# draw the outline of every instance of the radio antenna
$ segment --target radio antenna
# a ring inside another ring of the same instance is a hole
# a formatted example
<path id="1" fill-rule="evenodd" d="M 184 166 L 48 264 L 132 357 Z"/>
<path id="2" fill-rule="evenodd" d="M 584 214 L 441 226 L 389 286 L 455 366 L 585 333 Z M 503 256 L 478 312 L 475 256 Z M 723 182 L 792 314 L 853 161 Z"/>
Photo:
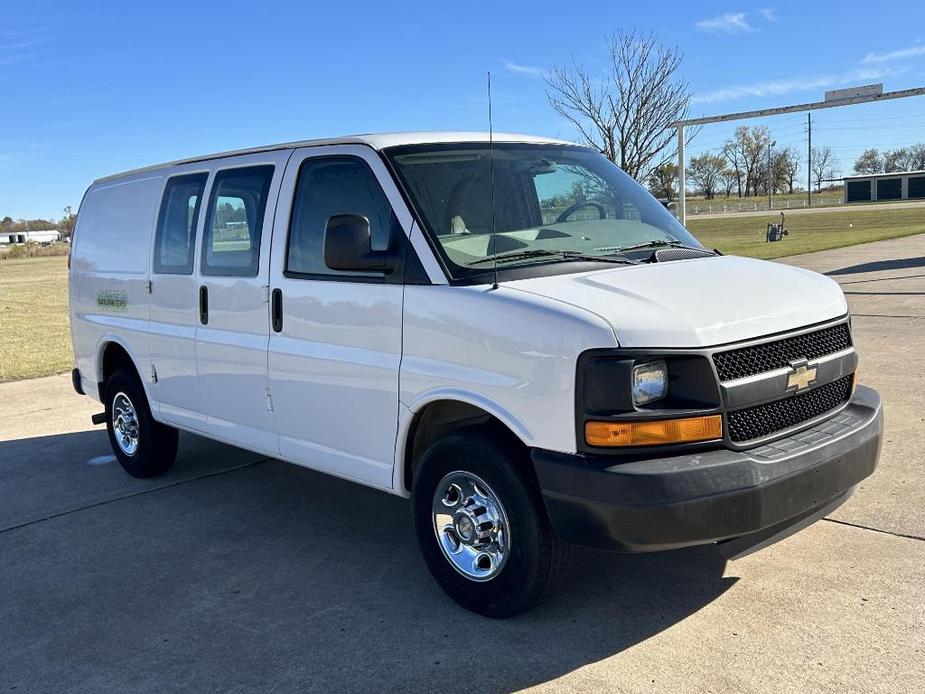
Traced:
<path id="1" fill-rule="evenodd" d="M 491 91 L 491 74 L 489 70 L 487 74 L 488 104 L 489 142 L 490 191 L 491 223 L 491 252 L 494 258 L 493 271 L 494 275 L 492 289 L 498 289 L 498 270 L 497 247 L 495 203 L 494 167 L 493 142 L 492 104 Z"/>

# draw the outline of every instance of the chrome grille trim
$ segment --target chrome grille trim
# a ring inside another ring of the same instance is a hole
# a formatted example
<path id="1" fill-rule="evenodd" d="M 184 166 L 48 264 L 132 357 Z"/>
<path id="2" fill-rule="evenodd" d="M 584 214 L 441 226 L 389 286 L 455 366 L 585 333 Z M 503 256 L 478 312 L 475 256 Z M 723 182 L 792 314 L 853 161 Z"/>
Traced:
<path id="1" fill-rule="evenodd" d="M 790 363 L 797 359 L 804 358 L 810 361 L 850 349 L 853 345 L 847 319 L 842 319 L 835 323 L 820 327 L 815 327 L 748 343 L 743 345 L 715 351 L 712 357 L 720 382 L 725 383 L 789 367 Z"/>

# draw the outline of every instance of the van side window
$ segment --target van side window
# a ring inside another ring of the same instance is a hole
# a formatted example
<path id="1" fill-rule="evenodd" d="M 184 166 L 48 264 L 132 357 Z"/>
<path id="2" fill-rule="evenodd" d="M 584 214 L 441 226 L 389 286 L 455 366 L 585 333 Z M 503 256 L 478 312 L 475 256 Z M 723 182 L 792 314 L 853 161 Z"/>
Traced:
<path id="1" fill-rule="evenodd" d="M 208 173 L 171 177 L 166 184 L 161 204 L 155 236 L 154 265 L 154 272 L 162 274 L 192 274 L 194 251 L 194 244 L 201 200 Z"/>
<path id="2" fill-rule="evenodd" d="M 269 190 L 274 170 L 274 166 L 257 166 L 244 168 L 223 170 L 216 173 L 211 193 L 203 238 L 203 244 L 200 264 L 202 274 L 207 275 L 252 277 L 257 275 L 262 228 Z"/>
<path id="3" fill-rule="evenodd" d="M 295 193 L 289 231 L 286 268 L 286 274 L 290 276 L 318 275 L 343 276 L 347 273 L 328 268 L 324 260 L 324 238 L 326 223 L 331 216 L 341 214 L 355 214 L 364 216 L 369 220 L 372 250 L 387 250 L 390 240 L 399 229 L 398 221 L 374 174 L 363 160 L 355 157 L 325 157 L 308 159 L 301 166 Z M 369 273 L 350 273 L 354 275 L 364 276 Z"/>

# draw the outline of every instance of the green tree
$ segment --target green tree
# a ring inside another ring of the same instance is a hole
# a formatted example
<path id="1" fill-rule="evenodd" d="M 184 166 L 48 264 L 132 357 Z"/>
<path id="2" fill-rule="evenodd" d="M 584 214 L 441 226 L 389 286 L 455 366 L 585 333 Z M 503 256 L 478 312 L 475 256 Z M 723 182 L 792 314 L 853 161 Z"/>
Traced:
<path id="1" fill-rule="evenodd" d="M 759 185 L 767 178 L 767 147 L 771 140 L 770 132 L 767 126 L 750 127 L 746 126 L 739 126 L 736 130 L 734 136 L 724 144 L 723 153 L 730 165 L 739 173 L 744 184 L 744 196 L 757 194 Z M 740 198 L 743 193 L 740 187 Z"/>
<path id="2" fill-rule="evenodd" d="M 884 172 L 889 173 L 911 170 L 913 169 L 912 154 L 909 148 L 904 148 L 886 151 L 884 157 Z"/>
<path id="3" fill-rule="evenodd" d="M 698 190 L 702 194 L 708 199 L 713 199 L 720 184 L 723 171 L 726 167 L 726 160 L 724 156 L 709 153 L 705 153 L 692 158 L 687 170 L 687 174 Z"/>
<path id="4" fill-rule="evenodd" d="M 61 232 L 63 238 L 70 238 L 73 234 L 74 228 L 76 224 L 76 215 L 72 210 L 72 206 L 65 206 L 63 210 L 63 216 L 58 224 L 58 228 Z"/>
<path id="5" fill-rule="evenodd" d="M 670 202 L 674 200 L 677 194 L 678 166 L 672 162 L 665 162 L 654 169 L 648 177 L 648 186 L 650 191 L 655 197 Z"/>
<path id="6" fill-rule="evenodd" d="M 729 167 L 725 167 L 720 178 L 721 189 L 722 189 L 726 198 L 730 197 L 733 190 L 737 188 L 741 191 L 741 178 L 740 173 L 733 168 Z"/>
<path id="7" fill-rule="evenodd" d="M 858 174 L 876 174 L 884 172 L 884 159 L 878 150 L 874 148 L 869 148 L 862 153 L 855 162 L 853 166 L 854 172 Z"/>

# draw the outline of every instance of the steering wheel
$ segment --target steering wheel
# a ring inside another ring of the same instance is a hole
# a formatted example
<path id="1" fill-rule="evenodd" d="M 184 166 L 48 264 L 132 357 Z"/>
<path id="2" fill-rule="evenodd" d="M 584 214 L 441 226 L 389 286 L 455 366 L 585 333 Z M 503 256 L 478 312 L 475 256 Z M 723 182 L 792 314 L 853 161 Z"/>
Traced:
<path id="1" fill-rule="evenodd" d="M 586 207 L 593 207 L 597 209 L 601 220 L 606 219 L 607 213 L 603 205 L 594 201 L 578 201 L 567 208 L 556 218 L 556 223 L 566 222 L 571 214 L 577 210 Z"/>

